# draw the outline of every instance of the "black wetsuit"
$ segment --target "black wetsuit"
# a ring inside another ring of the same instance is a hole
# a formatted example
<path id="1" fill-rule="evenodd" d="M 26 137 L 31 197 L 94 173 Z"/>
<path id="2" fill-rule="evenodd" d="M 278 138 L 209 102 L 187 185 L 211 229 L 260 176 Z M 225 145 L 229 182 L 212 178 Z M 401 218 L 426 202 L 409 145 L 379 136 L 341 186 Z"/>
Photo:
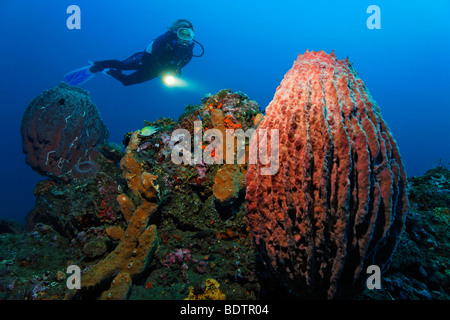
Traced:
<path id="1" fill-rule="evenodd" d="M 182 68 L 192 59 L 195 43 L 193 42 L 186 45 L 179 45 L 176 33 L 168 30 L 166 33 L 156 38 L 146 51 L 136 53 L 127 59 L 122 61 L 118 60 L 107 60 L 95 62 L 91 70 L 93 72 L 98 72 L 108 68 L 111 69 L 107 73 L 121 82 L 126 86 L 141 83 L 150 80 L 159 76 L 166 72 L 171 72 L 176 74 L 180 74 Z M 137 70 L 128 75 L 122 73 L 121 70 Z"/>

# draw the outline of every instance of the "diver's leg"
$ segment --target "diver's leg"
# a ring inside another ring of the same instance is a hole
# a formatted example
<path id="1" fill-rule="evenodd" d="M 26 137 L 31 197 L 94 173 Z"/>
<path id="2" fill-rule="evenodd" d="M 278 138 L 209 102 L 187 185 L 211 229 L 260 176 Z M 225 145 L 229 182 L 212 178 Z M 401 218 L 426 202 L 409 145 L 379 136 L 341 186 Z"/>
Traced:
<path id="1" fill-rule="evenodd" d="M 156 77 L 158 75 L 156 74 L 150 73 L 145 71 L 141 69 L 129 75 L 122 74 L 120 71 L 116 70 L 111 70 L 107 72 L 110 75 L 121 82 L 123 85 L 127 86 L 144 82 L 152 79 Z"/>
<path id="2" fill-rule="evenodd" d="M 94 62 L 93 66 L 89 69 L 91 71 L 90 72 L 94 73 L 103 71 L 105 69 L 110 68 L 117 69 L 121 69 L 122 66 L 122 62 L 119 60 L 105 60 L 101 61 L 98 61 Z"/>
<path id="3" fill-rule="evenodd" d="M 93 73 L 104 71 L 102 70 L 106 69 L 129 70 L 136 70 L 141 69 L 143 52 L 139 52 L 126 59 L 122 61 L 118 60 L 106 60 L 94 62 L 93 66 L 89 69 Z"/>
<path id="4" fill-rule="evenodd" d="M 125 60 L 122 61 L 122 66 L 121 70 L 137 70 L 141 69 L 142 65 L 142 62 L 143 52 L 138 52 L 133 55 Z"/>

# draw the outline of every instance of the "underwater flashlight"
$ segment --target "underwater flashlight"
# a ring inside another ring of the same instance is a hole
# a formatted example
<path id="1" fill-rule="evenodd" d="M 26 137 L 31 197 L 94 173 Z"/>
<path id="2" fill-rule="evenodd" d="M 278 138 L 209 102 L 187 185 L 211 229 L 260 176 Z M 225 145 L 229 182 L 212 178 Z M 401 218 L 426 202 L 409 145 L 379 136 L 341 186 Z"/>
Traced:
<path id="1" fill-rule="evenodd" d="M 165 75 L 164 75 L 162 79 L 164 84 L 168 86 L 170 86 L 174 85 L 175 81 L 175 77 L 173 75 L 169 74 Z"/>
<path id="2" fill-rule="evenodd" d="M 168 87 L 187 87 L 188 85 L 185 81 L 178 77 L 172 72 L 167 72 L 163 74 L 162 73 L 161 78 L 160 78 L 164 85 Z"/>

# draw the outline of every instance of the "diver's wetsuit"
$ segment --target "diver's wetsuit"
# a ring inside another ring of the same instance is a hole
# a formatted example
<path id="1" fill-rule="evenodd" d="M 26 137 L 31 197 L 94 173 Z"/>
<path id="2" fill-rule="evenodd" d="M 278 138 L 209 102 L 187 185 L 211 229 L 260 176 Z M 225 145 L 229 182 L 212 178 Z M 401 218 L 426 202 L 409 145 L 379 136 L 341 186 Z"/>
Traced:
<path id="1" fill-rule="evenodd" d="M 107 73 L 116 79 L 120 81 L 126 86 L 141 83 L 150 80 L 159 76 L 165 72 L 171 72 L 180 74 L 181 70 L 192 58 L 193 54 L 194 42 L 186 45 L 182 45 L 178 44 L 178 39 L 176 33 L 168 31 L 160 36 L 151 43 L 146 50 L 135 54 L 127 59 L 122 61 L 116 60 L 107 60 L 95 62 L 91 68 L 91 72 L 98 72 L 108 68 L 111 69 Z M 137 70 L 129 75 L 122 74 L 121 70 Z"/>

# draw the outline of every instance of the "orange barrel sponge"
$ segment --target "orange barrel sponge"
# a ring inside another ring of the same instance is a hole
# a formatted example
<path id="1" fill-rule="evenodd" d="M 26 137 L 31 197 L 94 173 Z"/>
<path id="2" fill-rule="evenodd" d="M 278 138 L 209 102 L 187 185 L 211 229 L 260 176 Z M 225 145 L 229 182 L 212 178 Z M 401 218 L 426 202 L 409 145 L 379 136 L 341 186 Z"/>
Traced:
<path id="1" fill-rule="evenodd" d="M 266 115 L 251 139 L 257 139 L 259 131 L 264 129 L 268 132 L 267 143 L 270 147 L 274 128 L 279 130 L 279 171 L 273 175 L 261 175 L 261 169 L 268 166 L 260 163 L 249 164 L 246 179 L 246 209 L 253 239 L 272 277 L 279 280 L 299 296 L 315 298 L 334 298 L 359 288 L 366 283 L 368 266 L 376 265 L 383 271 L 387 268 L 404 226 L 405 215 L 409 206 L 406 191 L 407 179 L 396 142 L 381 115 L 379 107 L 347 59 L 338 61 L 334 53 L 307 52 L 297 59 L 282 81 L 266 111 Z M 256 143 L 250 145 L 250 153 L 254 155 L 259 151 Z"/>

